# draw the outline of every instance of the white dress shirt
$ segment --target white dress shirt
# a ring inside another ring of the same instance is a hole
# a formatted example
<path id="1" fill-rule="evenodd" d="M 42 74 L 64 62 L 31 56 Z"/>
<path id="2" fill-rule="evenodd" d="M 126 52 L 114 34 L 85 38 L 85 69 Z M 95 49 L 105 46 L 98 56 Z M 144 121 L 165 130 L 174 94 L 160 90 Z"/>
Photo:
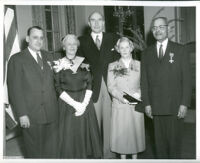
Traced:
<path id="1" fill-rule="evenodd" d="M 92 40 L 93 38 L 94 43 L 96 43 L 96 38 L 98 34 L 98 37 L 100 41 L 100 43 L 102 43 L 103 35 L 102 31 L 101 33 L 97 33 L 91 32 Z"/>
<path id="2" fill-rule="evenodd" d="M 162 44 L 163 52 L 163 57 L 165 54 L 168 42 L 168 38 L 166 39 L 161 43 L 157 41 L 157 55 L 159 58 L 159 49 L 161 44 Z"/>
<path id="3" fill-rule="evenodd" d="M 37 54 L 36 54 L 37 52 L 42 59 L 42 57 L 40 51 L 38 52 L 33 51 L 33 50 L 28 47 L 28 49 L 30 53 L 37 63 L 38 63 L 37 58 Z"/>

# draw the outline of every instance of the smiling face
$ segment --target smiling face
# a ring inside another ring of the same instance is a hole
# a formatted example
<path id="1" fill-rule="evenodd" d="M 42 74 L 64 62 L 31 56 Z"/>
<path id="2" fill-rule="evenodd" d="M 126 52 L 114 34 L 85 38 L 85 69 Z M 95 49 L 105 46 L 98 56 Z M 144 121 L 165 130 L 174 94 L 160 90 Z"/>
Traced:
<path id="1" fill-rule="evenodd" d="M 64 46 L 63 48 L 66 52 L 66 56 L 69 58 L 73 58 L 76 54 L 78 46 L 78 43 L 76 38 L 74 37 L 76 36 L 70 35 L 72 36 L 67 36 L 67 38 L 63 40 L 63 46 Z"/>
<path id="2" fill-rule="evenodd" d="M 98 33 L 103 32 L 105 21 L 104 23 L 104 19 L 100 13 L 96 12 L 95 12 L 90 16 L 89 21 L 88 23 L 91 29 L 94 33 Z"/>
<path id="3" fill-rule="evenodd" d="M 36 52 L 39 51 L 40 51 L 41 47 L 42 49 L 44 37 L 43 35 L 43 31 L 39 29 L 34 28 L 32 29 L 31 29 L 30 33 L 27 37 L 26 35 L 26 40 L 28 43 L 29 48 Z"/>
<path id="4" fill-rule="evenodd" d="M 168 28 L 166 20 L 165 20 L 161 18 L 157 19 L 156 19 L 153 24 L 152 28 L 152 32 L 154 37 L 157 41 L 162 42 L 167 38 L 168 38 Z"/>
<path id="5" fill-rule="evenodd" d="M 133 55 L 131 53 L 133 49 L 131 47 L 129 43 L 130 42 L 123 40 L 125 41 L 120 42 L 118 46 L 118 52 L 120 53 L 121 57 L 125 59 L 125 58 L 129 58 Z"/>

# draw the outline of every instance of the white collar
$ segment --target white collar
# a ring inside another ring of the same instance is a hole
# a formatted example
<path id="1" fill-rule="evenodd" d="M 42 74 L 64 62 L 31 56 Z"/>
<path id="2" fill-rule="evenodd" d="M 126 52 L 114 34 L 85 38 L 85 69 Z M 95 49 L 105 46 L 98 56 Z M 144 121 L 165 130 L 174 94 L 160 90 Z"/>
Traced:
<path id="1" fill-rule="evenodd" d="M 157 49 L 157 54 L 159 57 L 159 49 L 161 44 L 162 44 L 163 54 L 165 55 L 166 50 L 168 42 L 168 38 L 166 39 L 161 43 L 157 41 L 157 45 L 156 43 Z"/>
<path id="2" fill-rule="evenodd" d="M 41 58 L 42 58 L 41 53 L 40 51 L 36 52 L 34 51 L 29 47 L 28 48 L 28 49 L 30 53 L 36 61 L 37 63 L 37 54 L 35 53 L 38 53 Z"/>
<path id="3" fill-rule="evenodd" d="M 103 34 L 103 32 L 97 33 L 91 32 L 91 35 L 95 43 L 96 40 L 97 34 L 101 43 L 102 42 Z"/>
<path id="4" fill-rule="evenodd" d="M 168 38 L 166 39 L 162 42 L 163 43 L 157 41 L 157 45 L 160 46 L 162 44 L 164 48 L 165 47 L 166 47 L 168 42 Z"/>

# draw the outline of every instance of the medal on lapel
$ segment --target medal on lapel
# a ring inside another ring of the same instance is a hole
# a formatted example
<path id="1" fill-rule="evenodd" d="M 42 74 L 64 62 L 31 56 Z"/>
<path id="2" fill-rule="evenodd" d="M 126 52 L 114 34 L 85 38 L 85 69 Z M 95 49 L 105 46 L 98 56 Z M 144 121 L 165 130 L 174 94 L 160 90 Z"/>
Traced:
<path id="1" fill-rule="evenodd" d="M 169 62 L 172 63 L 174 62 L 173 57 L 174 57 L 174 53 L 169 53 L 170 58 Z"/>

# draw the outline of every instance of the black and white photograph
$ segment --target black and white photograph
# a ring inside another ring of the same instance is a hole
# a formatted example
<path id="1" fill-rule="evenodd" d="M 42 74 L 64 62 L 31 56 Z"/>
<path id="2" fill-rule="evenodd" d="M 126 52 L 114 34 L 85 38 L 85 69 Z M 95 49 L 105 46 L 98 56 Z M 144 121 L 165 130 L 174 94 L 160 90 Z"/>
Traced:
<path id="1" fill-rule="evenodd" d="M 160 160 L 179 161 L 196 161 L 200 158 L 198 146 L 198 128 L 200 124 L 196 121 L 198 101 L 196 97 L 198 90 L 196 86 L 198 71 L 196 67 L 197 60 L 196 56 L 198 49 L 198 32 L 197 28 L 199 8 L 198 2 L 150 1 L 141 2 L 135 1 L 84 1 L 43 1 L 31 0 L 30 3 L 23 1 L 6 1 L 1 4 L 3 25 L 1 34 L 2 46 L 2 103 L 2 144 L 3 152 L 1 157 L 2 161 L 32 160 L 36 159 L 62 161 L 78 160 L 111 161 L 156 161 Z"/>

